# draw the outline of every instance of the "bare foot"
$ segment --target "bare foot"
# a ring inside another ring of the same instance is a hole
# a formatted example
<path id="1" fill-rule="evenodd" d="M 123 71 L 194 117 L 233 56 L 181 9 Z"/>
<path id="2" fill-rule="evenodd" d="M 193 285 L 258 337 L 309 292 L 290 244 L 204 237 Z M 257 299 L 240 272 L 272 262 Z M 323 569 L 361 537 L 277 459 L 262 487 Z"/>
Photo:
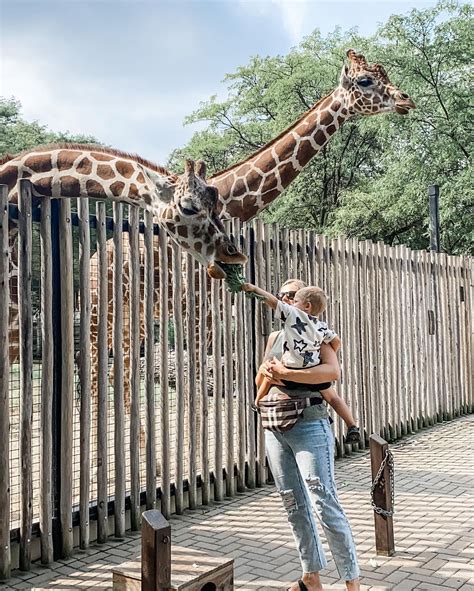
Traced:
<path id="1" fill-rule="evenodd" d="M 360 583 L 359 579 L 355 579 L 351 581 L 346 581 L 346 589 L 349 591 L 360 591 Z"/>

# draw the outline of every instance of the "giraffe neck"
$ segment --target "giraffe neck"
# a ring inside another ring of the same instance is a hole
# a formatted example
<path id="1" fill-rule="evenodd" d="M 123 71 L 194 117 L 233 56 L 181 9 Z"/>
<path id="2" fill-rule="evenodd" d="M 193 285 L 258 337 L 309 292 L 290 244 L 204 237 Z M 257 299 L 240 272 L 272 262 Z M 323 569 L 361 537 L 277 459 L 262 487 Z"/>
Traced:
<path id="1" fill-rule="evenodd" d="M 35 149 L 14 157 L 0 166 L 0 184 L 7 184 L 9 188 L 9 200 L 14 203 L 17 199 L 17 181 L 24 178 L 31 179 L 34 198 L 46 197 L 61 198 L 87 197 L 128 203 L 148 209 L 157 215 L 169 204 L 172 194 L 166 192 L 175 179 L 175 175 L 163 169 L 152 170 L 144 164 L 123 153 L 97 148 L 86 149 L 54 146 L 49 149 Z"/>
<path id="2" fill-rule="evenodd" d="M 344 105 L 343 91 L 338 87 L 334 92 L 319 101 L 288 129 L 245 160 L 236 164 L 212 177 L 208 182 L 218 188 L 222 212 L 245 221 L 250 219 L 264 209 L 281 194 L 286 187 L 294 180 L 313 157 L 321 150 L 331 137 L 352 114 Z"/>

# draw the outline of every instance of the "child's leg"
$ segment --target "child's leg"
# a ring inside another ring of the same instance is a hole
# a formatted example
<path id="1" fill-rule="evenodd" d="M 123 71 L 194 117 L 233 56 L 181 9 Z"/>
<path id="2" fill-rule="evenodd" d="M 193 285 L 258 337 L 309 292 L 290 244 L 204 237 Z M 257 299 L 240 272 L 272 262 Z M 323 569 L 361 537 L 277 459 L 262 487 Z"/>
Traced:
<path id="1" fill-rule="evenodd" d="M 356 422 L 352 414 L 350 409 L 344 400 L 339 396 L 337 394 L 334 388 L 332 387 L 325 390 L 322 390 L 321 393 L 323 397 L 331 406 L 336 412 L 344 421 L 349 428 L 356 425 Z"/>
<path id="2" fill-rule="evenodd" d="M 258 388 L 255 400 L 255 404 L 257 407 L 262 398 L 264 398 L 268 392 L 273 382 L 267 378 L 265 376 L 261 375 L 260 384 L 258 384 Z"/>
<path id="3" fill-rule="evenodd" d="M 266 379 L 264 375 L 259 371 L 256 376 L 255 381 L 255 383 L 257 387 L 257 389 L 259 389 L 261 385 L 262 385 L 265 379 Z"/>

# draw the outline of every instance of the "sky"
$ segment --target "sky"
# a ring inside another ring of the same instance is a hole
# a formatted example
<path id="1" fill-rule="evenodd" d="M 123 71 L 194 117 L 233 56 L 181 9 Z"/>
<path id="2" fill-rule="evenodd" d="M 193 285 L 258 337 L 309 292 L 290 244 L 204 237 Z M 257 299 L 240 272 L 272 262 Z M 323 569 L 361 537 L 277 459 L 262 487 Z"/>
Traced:
<path id="1" fill-rule="evenodd" d="M 22 103 L 22 115 L 27 121 L 37 120 L 52 130 L 91 135 L 115 148 L 135 153 L 164 165 L 172 150 L 183 146 L 203 124 L 183 125 L 185 117 L 213 95 L 223 98 L 227 96 L 227 88 L 223 80 L 225 75 L 248 63 L 252 56 L 284 55 L 317 28 L 325 35 L 339 25 L 345 30 L 356 26 L 362 35 L 370 35 L 392 14 L 433 6 L 436 2 L 429 0 L 369 0 L 212 0 L 0 0 L 0 96 L 17 98 Z"/>

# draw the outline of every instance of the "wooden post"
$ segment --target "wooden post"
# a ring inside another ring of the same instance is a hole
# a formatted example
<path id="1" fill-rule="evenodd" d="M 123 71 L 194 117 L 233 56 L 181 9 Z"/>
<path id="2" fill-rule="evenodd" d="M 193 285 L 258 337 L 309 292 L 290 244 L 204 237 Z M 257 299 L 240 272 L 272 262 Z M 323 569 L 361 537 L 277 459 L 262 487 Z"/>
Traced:
<path id="1" fill-rule="evenodd" d="M 184 476 L 185 402 L 184 361 L 184 344 L 182 306 L 183 289 L 182 284 L 182 262 L 181 251 L 177 244 L 172 241 L 172 290 L 173 294 L 172 305 L 174 327 L 175 349 L 176 369 L 175 410 L 176 432 L 180 435 L 176 438 L 175 445 L 175 500 L 176 514 L 181 515 L 184 511 L 184 503 L 183 482 Z"/>
<path id="2" fill-rule="evenodd" d="M 430 250 L 436 252 L 440 252 L 440 240 L 439 217 L 439 185 L 430 185 L 428 189 L 429 199 L 430 232 Z"/>
<path id="3" fill-rule="evenodd" d="M 1 185 L 0 190 L 0 321 L 0 497 L 2 501 L 0 505 L 0 581 L 10 577 L 11 565 L 10 532 L 10 462 L 9 458 L 10 448 L 9 440 L 10 436 L 9 365 L 9 302 L 10 298 L 9 281 L 8 215 L 8 190 L 6 185 Z"/>
<path id="4" fill-rule="evenodd" d="M 171 587 L 171 528 L 168 522 L 158 510 L 147 510 L 142 515 L 142 529 L 141 570 L 142 574 L 141 585 L 142 591 L 168 591 Z"/>
<path id="5" fill-rule="evenodd" d="M 106 208 L 104 202 L 98 202 L 96 206 L 97 224 L 97 251 L 99 255 L 98 266 L 99 289 L 98 302 L 98 333 L 97 340 L 98 354 L 97 389 L 98 406 L 97 411 L 97 539 L 98 543 L 105 543 L 108 535 L 108 489 L 107 477 L 108 469 L 108 382 L 107 378 L 108 372 L 108 355 L 107 320 L 109 304 L 108 291 L 108 271 L 106 241 Z"/>
<path id="6" fill-rule="evenodd" d="M 394 554 L 395 550 L 394 544 L 393 519 L 391 515 L 387 516 L 381 514 L 374 510 L 375 526 L 376 552 L 379 555 L 390 556 Z M 385 511 L 389 512 L 393 512 L 392 495 L 392 490 L 390 478 L 390 471 L 388 463 L 386 463 L 381 474 L 377 484 L 373 492 L 373 500 L 376 506 Z M 383 460 L 388 450 L 388 443 L 376 434 L 370 435 L 370 449 L 372 476 L 372 481 L 376 478 Z"/>
<path id="7" fill-rule="evenodd" d="M 125 482 L 126 478 L 125 457 L 125 449 L 124 384 L 123 329 L 123 287 L 122 283 L 123 277 L 123 208 L 121 203 L 114 202 L 113 206 L 114 226 L 113 234 L 114 254 L 113 279 L 113 339 L 114 381 L 114 450 L 115 457 L 114 476 L 114 498 L 115 537 L 122 538 L 125 534 Z"/>
<path id="8" fill-rule="evenodd" d="M 91 486 L 90 479 L 91 455 L 91 444 L 90 440 L 91 430 L 91 339 L 90 335 L 91 321 L 90 256 L 89 202 L 87 198 L 80 198 L 78 202 L 79 220 L 79 253 L 80 275 L 80 372 L 81 395 L 80 400 L 80 545 L 81 549 L 88 549 L 90 541 L 89 515 L 90 493 Z"/>
<path id="9" fill-rule="evenodd" d="M 20 183 L 19 209 L 18 286 L 19 301 L 20 347 L 20 415 L 21 491 L 20 553 L 19 558 L 20 570 L 29 570 L 31 565 L 31 542 L 33 513 L 32 502 L 33 493 L 32 442 L 33 402 L 33 389 L 32 380 L 33 368 L 32 345 L 32 297 L 31 293 L 32 275 L 32 226 L 31 185 L 29 180 L 23 179 Z"/>
<path id="10" fill-rule="evenodd" d="M 140 414 L 140 306 L 141 297 L 140 292 L 140 267 L 139 228 L 139 211 L 137 207 L 129 206 L 129 266 L 130 272 L 129 291 L 130 345 L 130 378 L 129 389 L 130 399 L 130 477 L 131 481 L 130 486 L 131 490 L 130 495 L 131 505 L 130 509 L 131 529 L 136 531 L 140 529 L 140 453 L 141 437 Z"/>
<path id="11" fill-rule="evenodd" d="M 61 319 L 61 422 L 60 497 L 61 551 L 61 557 L 66 558 L 72 555 L 73 545 L 72 512 L 73 484 L 73 419 L 74 397 L 74 360 L 73 309 L 73 256 L 71 210 L 71 203 L 69 199 L 61 200 L 59 205 L 60 217 L 59 234 L 61 274 L 61 304 L 60 309 Z"/>
<path id="12" fill-rule="evenodd" d="M 154 291 L 155 287 L 154 280 L 155 276 L 154 265 L 155 258 L 153 230 L 153 216 L 151 212 L 145 211 L 145 229 L 144 234 L 145 256 L 144 291 L 144 301 L 145 313 L 144 317 L 145 329 L 145 352 L 146 368 L 145 372 L 146 388 L 146 472 L 146 509 L 155 509 L 157 501 L 156 489 L 157 485 L 156 478 L 157 474 L 156 449 L 155 401 L 154 366 L 154 324 L 153 320 L 154 310 Z"/>
<path id="13" fill-rule="evenodd" d="M 53 408 L 53 359 L 54 355 L 53 336 L 53 310 L 52 281 L 53 275 L 51 217 L 51 199 L 46 197 L 41 202 L 41 221 L 40 232 L 41 254 L 41 305 L 42 349 L 41 402 L 41 427 L 40 502 L 41 559 L 42 564 L 48 564 L 52 562 L 54 557 L 53 541 L 52 537 L 53 531 L 52 523 L 53 513 L 53 432 L 52 424 Z"/>
<path id="14" fill-rule="evenodd" d="M 189 509 L 195 509 L 197 505 L 197 467 L 196 463 L 197 447 L 197 406 L 198 398 L 196 394 L 197 385 L 196 372 L 196 274 L 194 258 L 188 253 L 186 257 L 186 308 L 185 312 L 186 324 L 187 371 L 186 396 L 187 398 L 188 436 L 187 458 L 188 456 Z M 200 348 L 204 348 L 204 343 L 200 343 Z M 202 324 L 206 325 L 203 319 Z"/>

